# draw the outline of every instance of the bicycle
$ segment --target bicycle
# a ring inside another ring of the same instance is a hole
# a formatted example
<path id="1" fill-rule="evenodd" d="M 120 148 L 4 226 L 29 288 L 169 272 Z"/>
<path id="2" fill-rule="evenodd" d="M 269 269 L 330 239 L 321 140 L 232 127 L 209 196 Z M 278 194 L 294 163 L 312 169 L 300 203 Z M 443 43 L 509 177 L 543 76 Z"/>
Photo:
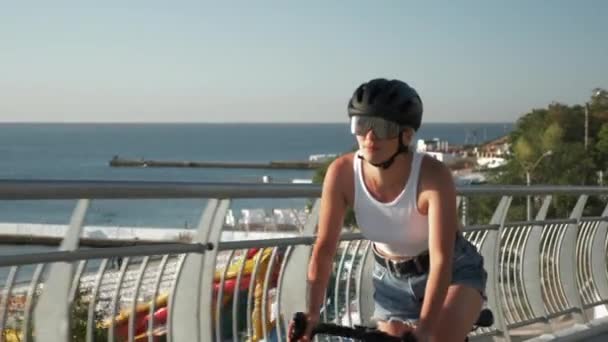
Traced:
<path id="1" fill-rule="evenodd" d="M 353 327 L 349 327 L 331 323 L 318 323 L 313 329 L 311 338 L 317 334 L 329 335 L 355 339 L 364 342 L 416 342 L 416 338 L 412 332 L 406 332 L 402 337 L 396 337 L 383 332 L 373 327 L 368 327 L 356 325 Z M 306 315 L 302 312 L 296 312 L 293 318 L 294 327 L 289 340 L 296 340 L 302 337 L 306 329 Z M 472 330 L 473 331 L 481 327 L 489 327 L 493 325 L 494 321 L 493 314 L 490 309 L 483 309 L 480 313 L 479 317 Z M 468 336 L 464 341 L 468 341 Z"/>

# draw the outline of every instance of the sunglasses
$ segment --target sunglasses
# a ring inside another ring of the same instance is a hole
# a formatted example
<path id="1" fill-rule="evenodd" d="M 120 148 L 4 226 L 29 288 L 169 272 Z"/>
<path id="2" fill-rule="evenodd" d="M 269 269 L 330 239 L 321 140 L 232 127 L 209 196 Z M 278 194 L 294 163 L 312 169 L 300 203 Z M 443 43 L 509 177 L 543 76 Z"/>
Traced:
<path id="1" fill-rule="evenodd" d="M 351 133 L 354 135 L 365 136 L 371 129 L 376 137 L 379 139 L 392 139 L 398 137 L 402 129 L 400 125 L 394 122 L 378 117 L 362 116 L 356 115 L 351 117 Z"/>

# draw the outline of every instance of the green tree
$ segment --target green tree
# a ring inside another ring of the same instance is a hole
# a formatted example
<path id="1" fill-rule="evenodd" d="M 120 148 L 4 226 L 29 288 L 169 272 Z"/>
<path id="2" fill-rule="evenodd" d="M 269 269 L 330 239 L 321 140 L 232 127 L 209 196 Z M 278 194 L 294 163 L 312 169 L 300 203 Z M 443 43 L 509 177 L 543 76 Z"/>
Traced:
<path id="1" fill-rule="evenodd" d="M 79 290 L 79 292 L 72 304 L 71 323 L 72 341 L 85 341 L 86 337 L 88 314 L 88 307 L 89 307 L 91 291 L 89 290 Z M 108 331 L 98 326 L 103 322 L 104 316 L 103 310 L 98 310 L 94 313 L 93 328 L 92 326 L 93 336 L 93 341 L 107 341 Z"/>
<path id="2" fill-rule="evenodd" d="M 91 291 L 80 289 L 71 306 L 71 316 L 70 320 L 71 336 L 70 341 L 83 342 L 86 340 L 86 336 L 88 317 L 88 309 L 90 301 Z M 103 308 L 94 312 L 92 332 L 93 330 L 93 341 L 98 342 L 107 341 L 108 331 L 101 327 L 105 316 Z M 26 334 L 28 336 L 28 340 L 32 340 L 36 341 L 36 330 L 35 323 L 33 320 L 28 327 L 28 331 L 23 331 L 23 323 L 20 324 L 20 329 L 14 330 L 6 330 L 2 332 L 5 338 L 11 337 L 17 340 L 22 340 Z M 32 300 L 37 301 L 39 294 L 38 292 Z M 24 317 L 18 317 L 17 320 L 22 320 Z"/>
<path id="3" fill-rule="evenodd" d="M 514 147 L 514 152 L 518 160 L 526 161 L 531 159 L 534 154 L 533 148 L 531 143 L 530 143 L 524 135 L 516 140 L 513 149 Z"/>
<path id="4" fill-rule="evenodd" d="M 602 125 L 598 134 L 597 142 L 595 146 L 595 157 L 598 167 L 605 171 L 608 166 L 608 122 Z"/>
<path id="5" fill-rule="evenodd" d="M 546 151 L 551 150 L 555 150 L 563 138 L 564 134 L 564 130 L 563 130 L 558 122 L 553 122 L 555 123 L 550 124 L 548 128 L 544 132 L 542 136 L 542 148 Z"/>
<path id="6" fill-rule="evenodd" d="M 505 166 L 488 173 L 488 184 L 526 184 L 526 169 L 530 170 L 534 166 L 534 170 L 530 173 L 532 184 L 571 185 L 594 185 L 598 183 L 597 171 L 608 168 L 608 92 L 598 87 L 589 100 L 589 125 L 588 130 L 589 146 L 586 150 L 584 145 L 585 131 L 585 106 L 577 105 L 570 106 L 555 102 L 550 104 L 545 108 L 534 109 L 517 120 L 515 129 L 508 135 L 512 150 Z M 495 207 L 498 202 L 498 198 L 476 198 L 469 201 L 469 217 L 477 223 L 483 223 L 489 220 Z M 572 196 L 562 196 L 555 198 L 548 217 L 567 217 L 572 209 L 576 199 Z M 508 219 L 525 219 L 525 198 L 521 196 L 513 199 Z M 586 208 L 586 212 L 601 213 L 601 204 L 594 198 L 590 198 Z M 553 151 L 552 155 L 535 164 L 543 154 L 549 150 Z"/>
<path id="7" fill-rule="evenodd" d="M 608 122 L 608 91 L 602 88 L 595 88 L 592 92 L 592 96 L 588 102 L 590 107 L 588 107 L 591 120 L 592 123 L 601 122 L 603 123 Z"/>

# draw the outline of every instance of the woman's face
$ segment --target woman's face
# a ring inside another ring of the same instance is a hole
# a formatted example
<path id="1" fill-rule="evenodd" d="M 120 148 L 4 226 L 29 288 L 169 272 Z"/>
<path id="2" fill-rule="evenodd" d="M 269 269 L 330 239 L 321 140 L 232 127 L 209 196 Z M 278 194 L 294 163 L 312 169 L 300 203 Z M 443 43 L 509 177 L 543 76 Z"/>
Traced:
<path id="1" fill-rule="evenodd" d="M 380 139 L 374 134 L 373 130 L 370 129 L 365 135 L 356 135 L 357 140 L 359 147 L 359 152 L 361 153 L 365 160 L 371 163 L 380 163 L 388 159 L 394 154 L 398 147 L 398 138 Z"/>
<path id="2" fill-rule="evenodd" d="M 403 128 L 401 133 L 397 137 L 384 139 L 378 138 L 372 129 L 370 129 L 364 134 L 355 134 L 359 147 L 359 152 L 363 155 L 364 159 L 372 163 L 380 163 L 388 159 L 397 151 L 400 137 L 404 145 L 409 146 L 413 137 L 413 130 L 410 128 Z"/>

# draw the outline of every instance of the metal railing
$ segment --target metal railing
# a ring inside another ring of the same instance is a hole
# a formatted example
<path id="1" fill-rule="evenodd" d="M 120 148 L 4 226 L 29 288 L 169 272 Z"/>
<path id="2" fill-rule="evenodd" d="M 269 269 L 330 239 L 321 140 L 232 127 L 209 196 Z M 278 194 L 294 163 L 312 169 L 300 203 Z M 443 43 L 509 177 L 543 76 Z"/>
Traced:
<path id="1" fill-rule="evenodd" d="M 312 207 L 305 223 L 292 237 L 260 240 L 225 241 L 221 239 L 225 217 L 233 198 L 318 198 L 321 188 L 316 185 L 53 181 L 0 181 L 0 200 L 41 200 L 78 199 L 59 250 L 0 257 L 0 268 L 7 269 L 0 301 L 0 329 L 3 340 L 36 341 L 156 341 L 161 336 L 168 341 L 271 341 L 285 341 L 285 328 L 293 312 L 305 309 L 306 271 L 316 228 L 318 200 Z M 488 273 L 487 304 L 495 313 L 495 326 L 471 333 L 471 339 L 511 340 L 551 333 L 578 323 L 586 323 L 600 316 L 608 303 L 607 249 L 608 188 L 543 186 L 531 187 L 507 186 L 458 187 L 459 204 L 468 221 L 472 220 L 476 197 L 494 198 L 491 216 L 464 224 L 464 234 L 482 253 Z M 116 198 L 133 200 L 155 198 L 208 198 L 191 242 L 104 248 L 83 248 L 78 245 L 91 200 Z M 342 235 L 322 315 L 322 319 L 351 324 L 367 324 L 373 308 L 370 245 L 359 233 L 345 231 Z M 519 216 L 526 194 L 539 198 L 535 221 L 521 220 Z"/>

